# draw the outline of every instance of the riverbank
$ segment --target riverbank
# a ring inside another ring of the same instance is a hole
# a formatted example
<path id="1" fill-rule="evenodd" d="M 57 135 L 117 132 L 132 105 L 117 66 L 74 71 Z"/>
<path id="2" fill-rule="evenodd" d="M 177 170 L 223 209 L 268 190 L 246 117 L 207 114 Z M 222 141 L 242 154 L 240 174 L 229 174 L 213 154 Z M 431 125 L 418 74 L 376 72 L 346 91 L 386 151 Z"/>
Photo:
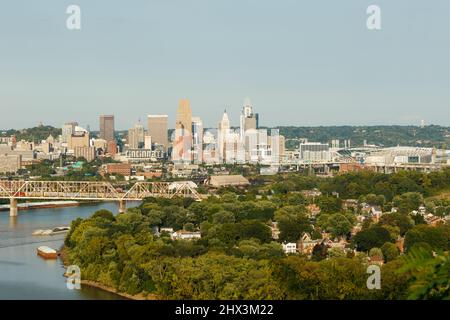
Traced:
<path id="1" fill-rule="evenodd" d="M 62 276 L 65 271 L 60 260 L 45 260 L 36 256 L 36 248 L 45 245 L 57 249 L 61 248 L 64 242 L 64 235 L 38 237 L 31 235 L 35 231 L 41 229 L 51 229 L 62 226 L 70 226 L 71 222 L 79 218 L 85 219 L 91 217 L 93 213 L 99 210 L 107 210 L 113 212 L 118 212 L 118 202 L 85 203 L 80 201 L 80 206 L 70 207 L 20 211 L 17 217 L 11 218 L 7 212 L 0 212 L 0 299 L 37 300 L 122 300 L 127 298 L 93 287 L 85 285 L 82 290 L 67 290 L 66 279 Z"/>
<path id="2" fill-rule="evenodd" d="M 111 293 L 115 294 L 130 300 L 158 300 L 155 295 L 150 294 L 146 296 L 142 294 L 132 295 L 126 293 L 120 292 L 119 292 L 115 289 L 104 285 L 94 281 L 86 280 L 81 280 L 81 284 L 89 286 L 98 289 Z"/>
<path id="3" fill-rule="evenodd" d="M 139 294 L 133 295 L 122 292 L 120 292 L 116 289 L 105 285 L 95 281 L 89 280 L 85 280 L 81 279 L 81 285 L 84 285 L 111 293 L 130 300 L 140 300 L 138 301 L 147 300 L 161 300 L 157 295 L 151 294 L 145 295 L 141 293 Z M 59 251 L 60 255 L 59 256 L 65 268 L 69 265 L 67 248 L 64 245 Z M 66 276 L 66 274 L 63 275 Z"/>

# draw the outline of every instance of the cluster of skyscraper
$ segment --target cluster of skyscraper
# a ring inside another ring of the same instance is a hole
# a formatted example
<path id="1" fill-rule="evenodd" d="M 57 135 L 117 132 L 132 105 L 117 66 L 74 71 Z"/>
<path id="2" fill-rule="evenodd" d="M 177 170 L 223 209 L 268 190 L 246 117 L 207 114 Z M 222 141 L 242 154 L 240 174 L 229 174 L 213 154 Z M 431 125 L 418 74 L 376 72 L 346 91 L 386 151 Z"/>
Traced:
<path id="1" fill-rule="evenodd" d="M 117 152 L 117 145 L 115 137 L 115 121 L 113 115 L 101 115 L 99 124 L 100 132 L 98 139 L 91 139 L 91 135 L 89 131 L 79 126 L 77 122 L 70 122 L 63 125 L 62 129 L 61 142 L 66 148 L 68 153 L 72 154 L 76 157 L 82 157 L 90 161 L 100 154 L 107 154 L 114 156 Z"/>
<path id="2" fill-rule="evenodd" d="M 230 120 L 225 109 L 221 120 L 218 124 L 217 129 L 204 129 L 203 124 L 200 118 L 192 116 L 192 110 L 188 100 L 181 100 L 177 111 L 175 131 L 172 137 L 172 148 L 171 157 L 174 162 L 189 163 L 235 163 L 258 162 L 273 164 L 274 161 L 279 162 L 279 157 L 284 151 L 284 139 L 280 144 L 280 139 L 284 138 L 278 135 L 278 130 L 272 130 L 271 135 L 267 135 L 267 130 L 263 129 L 259 129 L 259 119 L 258 114 L 254 113 L 252 105 L 249 99 L 245 99 L 240 118 L 240 124 L 239 128 L 235 129 L 231 127 Z"/>
<path id="3" fill-rule="evenodd" d="M 275 129 L 269 136 L 266 129 L 259 129 L 259 116 L 254 112 L 250 100 L 246 99 L 241 111 L 239 128 L 232 128 L 226 109 L 216 129 L 204 129 L 202 120 L 198 117 L 193 116 L 189 100 L 181 99 L 176 114 L 175 129 L 172 133 L 169 141 L 168 115 L 147 115 L 147 131 L 141 121 L 128 130 L 127 142 L 121 151 L 128 152 L 135 152 L 145 151 L 149 154 L 154 151 L 158 151 L 156 158 L 169 158 L 176 163 L 220 163 L 271 162 L 284 152 L 284 140 Z M 62 129 L 62 141 L 67 147 L 68 152 L 73 154 L 77 157 L 84 157 L 89 160 L 93 159 L 96 155 L 106 154 L 115 156 L 118 151 L 115 134 L 114 115 L 101 115 L 99 125 L 100 133 L 97 139 L 91 139 L 89 130 L 80 127 L 76 122 L 66 123 Z"/>

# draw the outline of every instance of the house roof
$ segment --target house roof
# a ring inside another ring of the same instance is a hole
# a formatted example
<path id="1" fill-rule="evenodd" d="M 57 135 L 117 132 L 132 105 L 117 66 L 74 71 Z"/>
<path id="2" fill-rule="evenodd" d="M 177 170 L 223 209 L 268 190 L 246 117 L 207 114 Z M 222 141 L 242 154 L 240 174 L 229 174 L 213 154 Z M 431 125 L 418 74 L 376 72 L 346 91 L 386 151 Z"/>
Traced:
<path id="1" fill-rule="evenodd" d="M 198 231 L 191 231 L 193 232 L 184 230 L 178 230 L 180 231 L 176 231 L 175 233 L 180 234 L 202 234 Z"/>

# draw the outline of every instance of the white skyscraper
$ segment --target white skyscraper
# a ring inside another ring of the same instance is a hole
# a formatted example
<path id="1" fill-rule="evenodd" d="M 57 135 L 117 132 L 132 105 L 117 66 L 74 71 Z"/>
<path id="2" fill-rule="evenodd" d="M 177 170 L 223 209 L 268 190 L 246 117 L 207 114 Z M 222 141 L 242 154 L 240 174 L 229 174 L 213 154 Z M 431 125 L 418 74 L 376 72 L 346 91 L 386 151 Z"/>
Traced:
<path id="1" fill-rule="evenodd" d="M 249 98 L 246 98 L 244 102 L 244 106 L 243 106 L 240 118 L 240 137 L 241 141 L 243 141 L 245 136 L 245 132 L 249 130 L 253 130 L 258 128 L 258 114 L 254 114 L 253 111 L 253 107 Z"/>
<path id="2" fill-rule="evenodd" d="M 202 163 L 203 161 L 203 125 L 202 120 L 198 117 L 192 117 L 192 127 L 193 149 L 193 162 L 196 163 Z"/>
<path id="3" fill-rule="evenodd" d="M 144 140 L 144 148 L 148 150 L 151 150 L 152 148 L 152 137 L 149 135 L 145 135 Z"/>
<path id="4" fill-rule="evenodd" d="M 220 161 L 221 161 L 226 158 L 226 144 L 227 138 L 230 132 L 230 122 L 226 111 L 225 109 L 222 119 L 219 123 L 218 128 L 218 139 L 219 153 L 219 157 Z"/>
<path id="5" fill-rule="evenodd" d="M 129 129 L 128 134 L 128 140 L 129 148 L 134 149 L 135 149 L 139 148 L 143 146 L 145 137 L 145 133 L 143 125 L 140 122 L 133 127 L 134 128 Z"/>

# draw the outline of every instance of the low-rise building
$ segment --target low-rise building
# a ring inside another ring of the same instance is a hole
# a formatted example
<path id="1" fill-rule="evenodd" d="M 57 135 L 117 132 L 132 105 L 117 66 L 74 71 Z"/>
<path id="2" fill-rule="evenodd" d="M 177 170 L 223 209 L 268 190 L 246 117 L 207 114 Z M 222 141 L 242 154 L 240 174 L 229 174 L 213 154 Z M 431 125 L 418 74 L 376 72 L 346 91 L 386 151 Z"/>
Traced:
<path id="1" fill-rule="evenodd" d="M 201 232 L 194 232 L 182 230 L 181 230 L 174 232 L 171 236 L 172 240 L 189 240 L 200 239 L 201 237 Z"/>
<path id="2" fill-rule="evenodd" d="M 425 216 L 424 219 L 426 223 L 432 226 L 437 226 L 443 224 L 445 224 L 446 220 L 445 218 L 437 216 L 430 214 L 429 214 Z"/>
<path id="3" fill-rule="evenodd" d="M 295 243 L 283 243 L 282 245 L 283 249 L 286 254 L 293 254 L 297 253 L 297 244 Z"/>
<path id="4" fill-rule="evenodd" d="M 299 252 L 303 254 L 307 254 L 307 255 L 311 254 L 313 249 L 315 245 L 321 241 L 322 240 L 313 240 L 310 235 L 311 234 L 305 233 L 304 233 L 300 239 L 298 243 L 299 245 Z"/>
<path id="5" fill-rule="evenodd" d="M 207 180 L 207 184 L 213 187 L 218 187 L 216 188 L 227 186 L 246 186 L 250 184 L 248 180 L 249 179 L 247 179 L 241 175 L 213 175 Z"/>
<path id="6" fill-rule="evenodd" d="M 354 199 L 346 199 L 342 201 L 342 206 L 344 210 L 349 210 L 356 211 L 358 208 L 358 200 Z"/>
<path id="7" fill-rule="evenodd" d="M 330 239 L 325 239 L 324 242 L 329 248 L 338 248 L 344 250 L 345 250 L 348 244 L 348 242 L 344 239 L 335 239 L 334 241 Z"/>
<path id="8" fill-rule="evenodd" d="M 1 155 L 0 156 L 0 173 L 17 173 L 17 171 L 21 168 L 22 162 L 21 164 L 22 156 L 20 155 L 15 155 L 3 154 Z"/>
<path id="9" fill-rule="evenodd" d="M 136 176 L 143 176 L 145 180 L 146 179 L 160 178 L 162 175 L 162 170 L 158 170 L 160 171 L 144 172 L 138 172 L 137 171 Z"/>
<path id="10" fill-rule="evenodd" d="M 114 175 L 131 176 L 131 165 L 126 163 L 110 163 L 103 166 L 105 174 Z"/>
<path id="11" fill-rule="evenodd" d="M 300 192 L 304 197 L 311 197 L 313 198 L 318 197 L 322 195 L 322 192 L 315 188 L 315 189 L 308 190 L 304 190 Z"/>

